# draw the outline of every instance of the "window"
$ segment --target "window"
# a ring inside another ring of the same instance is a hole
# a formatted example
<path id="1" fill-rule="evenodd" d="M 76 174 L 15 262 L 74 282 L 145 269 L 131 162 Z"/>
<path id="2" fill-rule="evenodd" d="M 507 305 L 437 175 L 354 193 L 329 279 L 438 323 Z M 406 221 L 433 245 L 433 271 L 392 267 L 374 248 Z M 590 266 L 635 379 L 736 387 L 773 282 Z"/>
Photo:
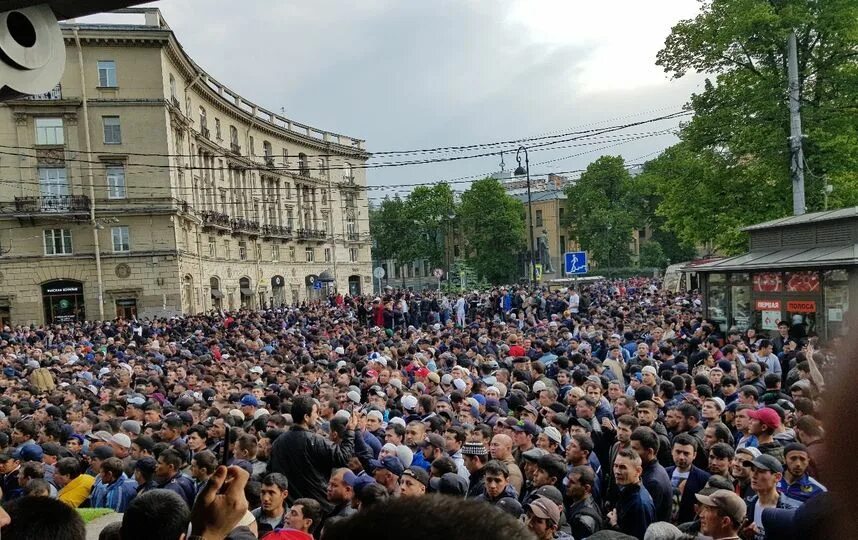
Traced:
<path id="1" fill-rule="evenodd" d="M 216 136 L 217 140 L 222 140 L 221 127 L 221 123 L 220 119 L 216 118 L 215 119 L 215 126 Z"/>
<path id="2" fill-rule="evenodd" d="M 249 155 L 253 156 L 257 155 L 255 153 L 255 146 L 254 137 L 250 136 L 248 141 L 249 147 L 248 152 L 249 150 Z"/>
<path id="3" fill-rule="evenodd" d="M 307 155 L 304 153 L 299 153 L 299 174 L 303 176 L 310 176 L 309 164 Z"/>
<path id="4" fill-rule="evenodd" d="M 238 243 L 239 255 L 240 260 L 247 260 L 247 246 L 245 241 L 239 241 Z"/>
<path id="5" fill-rule="evenodd" d="M 262 245 L 257 243 L 255 246 L 256 256 L 256 260 L 262 260 Z"/>
<path id="6" fill-rule="evenodd" d="M 98 61 L 99 86 L 101 87 L 110 88 L 117 87 L 117 78 L 115 61 L 109 60 L 104 61 Z"/>
<path id="7" fill-rule="evenodd" d="M 282 164 L 284 167 L 288 167 L 288 151 L 285 147 L 282 152 Z"/>
<path id="8" fill-rule="evenodd" d="M 542 210 L 536 210 L 535 213 L 535 226 L 539 227 L 543 226 L 543 215 Z"/>
<path id="9" fill-rule="evenodd" d="M 64 141 L 63 118 L 35 118 L 36 138 L 36 145 L 63 145 Z"/>
<path id="10" fill-rule="evenodd" d="M 104 142 L 106 144 L 122 144 L 120 121 L 120 118 L 117 116 L 103 116 Z"/>
<path id="11" fill-rule="evenodd" d="M 122 199 L 126 198 L 126 186 L 125 171 L 123 165 L 112 165 L 107 167 L 106 171 L 108 192 L 108 199 Z"/>
<path id="12" fill-rule="evenodd" d="M 230 127 L 230 142 L 235 145 L 238 145 L 238 131 L 236 127 L 232 125 Z"/>
<path id="13" fill-rule="evenodd" d="M 306 262 L 314 262 L 315 260 L 315 251 L 313 247 L 306 247 L 305 250 L 305 258 Z"/>
<path id="14" fill-rule="evenodd" d="M 324 158 L 319 158 L 318 161 L 318 166 L 319 176 L 322 176 L 326 169 L 325 161 Z"/>
<path id="15" fill-rule="evenodd" d="M 230 241 L 225 239 L 224 244 L 224 250 L 226 260 L 231 258 L 231 254 Z"/>
<path id="16" fill-rule="evenodd" d="M 70 230 L 66 229 L 48 229 L 44 231 L 44 241 L 45 255 L 67 255 L 72 254 L 72 239 Z"/>
<path id="17" fill-rule="evenodd" d="M 327 262 L 331 262 L 331 248 L 324 248 L 324 261 Z"/>
<path id="18" fill-rule="evenodd" d="M 350 262 L 358 262 L 358 249 L 356 248 L 350 248 L 349 251 L 349 258 Z"/>
<path id="19" fill-rule="evenodd" d="M 209 257 L 211 258 L 215 258 L 216 256 L 216 241 L 215 237 L 209 236 L 208 239 L 208 243 Z"/>
<path id="20" fill-rule="evenodd" d="M 263 149 L 264 157 L 267 158 L 273 158 L 273 151 L 271 143 L 268 141 L 263 141 Z"/>
<path id="21" fill-rule="evenodd" d="M 343 180 L 346 182 L 353 182 L 354 180 L 351 163 L 345 162 L 343 165 Z"/>
<path id="22" fill-rule="evenodd" d="M 169 86 L 171 98 L 176 101 L 176 82 L 175 78 L 173 74 L 169 74 Z"/>
<path id="23" fill-rule="evenodd" d="M 40 195 L 43 197 L 51 197 L 62 198 L 69 195 L 69 187 L 65 168 L 59 168 L 39 167 L 38 171 L 40 188 Z M 53 202 L 61 202 L 58 199 Z"/>
<path id="24" fill-rule="evenodd" d="M 287 182 L 285 183 L 284 184 L 284 198 L 287 199 L 291 199 L 291 185 Z"/>
<path id="25" fill-rule="evenodd" d="M 203 131 L 204 135 L 205 135 L 205 131 L 207 127 L 207 113 L 205 108 L 201 106 L 199 109 L 200 125 L 200 126 Z"/>
<path id="26" fill-rule="evenodd" d="M 321 204 L 323 205 L 327 205 L 328 203 L 328 194 L 327 190 L 322 190 Z"/>
<path id="27" fill-rule="evenodd" d="M 289 259 L 292 263 L 296 261 L 296 250 L 294 246 L 290 246 L 289 249 Z"/>
<path id="28" fill-rule="evenodd" d="M 280 244 L 276 243 L 272 243 L 271 250 L 271 260 L 277 263 L 280 259 Z"/>
<path id="29" fill-rule="evenodd" d="M 113 252 L 130 252 L 130 243 L 129 228 L 126 226 L 119 226 L 117 227 L 112 227 L 111 230 Z"/>

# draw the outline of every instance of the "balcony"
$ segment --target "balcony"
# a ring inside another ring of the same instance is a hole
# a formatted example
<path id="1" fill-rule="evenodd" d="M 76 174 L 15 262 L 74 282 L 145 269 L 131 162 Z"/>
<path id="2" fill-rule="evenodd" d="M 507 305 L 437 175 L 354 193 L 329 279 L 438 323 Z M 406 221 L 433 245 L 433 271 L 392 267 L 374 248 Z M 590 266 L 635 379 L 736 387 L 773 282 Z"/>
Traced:
<path id="1" fill-rule="evenodd" d="M 59 195 L 55 196 L 25 197 L 16 197 L 14 203 L 14 210 L 11 212 L 18 217 L 32 217 L 43 214 L 52 215 L 75 215 L 88 216 L 90 211 L 90 200 L 87 196 L 69 195 Z"/>
<path id="2" fill-rule="evenodd" d="M 347 236 L 348 241 L 350 241 L 355 242 L 360 240 L 360 234 L 356 232 L 349 232 L 348 231 Z"/>
<path id="3" fill-rule="evenodd" d="M 207 139 L 211 140 L 210 134 L 210 130 L 205 126 L 201 126 L 201 134 Z"/>
<path id="4" fill-rule="evenodd" d="M 171 96 L 171 102 L 174 107 L 181 109 L 179 100 L 178 100 L 176 96 Z"/>
<path id="5" fill-rule="evenodd" d="M 202 212 L 201 215 L 203 222 L 203 228 L 217 231 L 221 233 L 230 231 L 232 227 L 232 223 L 230 218 L 228 215 L 216 212 Z"/>
<path id="6" fill-rule="evenodd" d="M 269 238 L 292 239 L 292 230 L 290 227 L 286 227 L 274 225 L 263 225 L 262 228 L 262 237 Z"/>
<path id="7" fill-rule="evenodd" d="M 264 158 L 265 165 L 269 168 L 274 168 L 275 166 L 275 161 L 273 156 L 271 155 L 265 155 Z"/>
<path id="8" fill-rule="evenodd" d="M 296 232 L 297 239 L 300 241 L 313 241 L 324 242 L 327 236 L 326 232 L 321 230 L 315 229 L 298 229 Z"/>
<path id="9" fill-rule="evenodd" d="M 299 165 L 299 175 L 305 177 L 309 178 L 311 176 L 309 167 L 306 165 L 301 164 L 303 165 Z"/>
<path id="10" fill-rule="evenodd" d="M 230 150 L 232 153 L 240 156 L 241 154 L 241 146 L 234 142 L 230 144 Z"/>
<path id="11" fill-rule="evenodd" d="M 251 220 L 240 218 L 234 218 L 231 222 L 233 235 L 234 234 L 244 233 L 254 237 L 260 233 L 261 228 L 258 222 Z"/>
<path id="12" fill-rule="evenodd" d="M 57 84 L 54 88 L 47 92 L 42 94 L 31 95 L 23 97 L 22 99 L 32 101 L 48 101 L 63 100 L 61 84 Z"/>

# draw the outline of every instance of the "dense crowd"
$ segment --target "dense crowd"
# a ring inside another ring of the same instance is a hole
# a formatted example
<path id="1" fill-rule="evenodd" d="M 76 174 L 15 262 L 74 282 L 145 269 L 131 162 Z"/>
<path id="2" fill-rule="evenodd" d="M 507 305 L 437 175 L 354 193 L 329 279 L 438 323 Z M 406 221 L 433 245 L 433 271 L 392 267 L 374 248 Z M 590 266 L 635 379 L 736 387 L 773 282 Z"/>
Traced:
<path id="1" fill-rule="evenodd" d="M 699 295 L 667 293 L 650 279 L 631 279 L 556 291 L 512 287 L 461 295 L 387 290 L 380 298 L 336 296 L 308 305 L 147 321 L 126 320 L 37 327 L 5 327 L 0 332 L 0 478 L 3 538 L 80 538 L 84 528 L 73 508 L 108 508 L 124 513 L 122 521 L 102 532 L 104 538 L 307 538 L 356 538 L 374 529 L 374 538 L 435 537 L 468 527 L 492 527 L 498 538 L 673 538 L 754 539 L 802 538 L 812 513 L 824 512 L 827 478 L 821 463 L 824 380 L 837 359 L 818 337 L 800 324 L 783 321 L 774 335 L 720 326 L 703 315 Z"/>

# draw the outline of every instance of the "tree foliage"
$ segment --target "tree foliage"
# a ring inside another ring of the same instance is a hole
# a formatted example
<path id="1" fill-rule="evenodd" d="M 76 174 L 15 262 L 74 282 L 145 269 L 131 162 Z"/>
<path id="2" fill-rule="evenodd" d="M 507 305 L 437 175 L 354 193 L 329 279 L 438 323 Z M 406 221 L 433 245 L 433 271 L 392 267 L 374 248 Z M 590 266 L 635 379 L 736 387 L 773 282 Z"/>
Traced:
<path id="1" fill-rule="evenodd" d="M 459 224 L 464 236 L 467 240 L 470 257 L 468 261 L 480 277 L 484 278 L 493 283 L 508 283 L 521 273 L 517 263 L 521 252 L 525 245 L 524 237 L 525 233 L 524 207 L 521 202 L 507 194 L 500 182 L 492 178 L 486 178 L 475 182 L 462 195 L 458 214 Z"/>
<path id="2" fill-rule="evenodd" d="M 675 24 L 656 62 L 676 78 L 694 70 L 715 77 L 707 80 L 701 93 L 693 95 L 687 107 L 695 113 L 693 119 L 681 128 L 681 142 L 646 167 L 647 180 L 661 197 L 657 211 L 684 242 L 709 243 L 730 253 L 744 248 L 745 240 L 738 227 L 790 214 L 792 206 L 790 170 L 787 53 L 787 38 L 794 29 L 797 35 L 806 176 L 806 199 L 809 212 L 822 208 L 825 179 L 833 186 L 831 207 L 858 205 L 858 48 L 858 2 L 850 0 L 704 0 L 698 17 Z"/>
<path id="3" fill-rule="evenodd" d="M 450 225 L 455 216 L 455 200 L 449 184 L 441 183 L 432 186 L 419 186 L 404 199 L 397 197 L 384 199 L 378 207 L 370 211 L 370 228 L 376 243 L 375 254 L 382 259 L 396 259 L 399 263 L 427 258 L 434 267 L 443 263 L 445 234 L 450 229 Z"/>
<path id="4" fill-rule="evenodd" d="M 660 243 L 655 240 L 651 240 L 642 244 L 640 248 L 640 266 L 652 268 L 666 268 L 668 259 L 664 252 Z"/>
<path id="5" fill-rule="evenodd" d="M 630 265 L 631 255 L 629 247 L 634 229 L 640 220 L 631 193 L 631 177 L 625 166 L 623 158 L 619 156 L 603 156 L 590 164 L 577 182 L 566 188 L 568 207 L 569 225 L 576 236 L 581 247 L 589 253 L 591 259 L 600 266 L 620 267 Z"/>

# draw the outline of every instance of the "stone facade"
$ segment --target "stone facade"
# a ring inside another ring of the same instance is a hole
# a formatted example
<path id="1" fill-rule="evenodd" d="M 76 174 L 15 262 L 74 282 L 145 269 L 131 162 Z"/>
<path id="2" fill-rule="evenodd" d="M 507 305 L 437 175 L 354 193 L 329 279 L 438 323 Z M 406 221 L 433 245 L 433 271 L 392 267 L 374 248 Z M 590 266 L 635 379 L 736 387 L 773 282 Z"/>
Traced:
<path id="1" fill-rule="evenodd" d="M 217 308 L 257 307 L 298 303 L 320 297 L 327 290 L 356 293 L 372 291 L 364 141 L 303 125 L 251 103 L 211 77 L 188 57 L 156 9 L 146 9 L 144 25 L 62 25 L 67 48 L 67 66 L 60 86 L 45 95 L 11 101 L 0 106 L 0 166 L 5 165 L 0 195 L 0 321 L 37 324 L 74 317 L 90 319 L 135 315 L 139 317 L 199 312 Z"/>

